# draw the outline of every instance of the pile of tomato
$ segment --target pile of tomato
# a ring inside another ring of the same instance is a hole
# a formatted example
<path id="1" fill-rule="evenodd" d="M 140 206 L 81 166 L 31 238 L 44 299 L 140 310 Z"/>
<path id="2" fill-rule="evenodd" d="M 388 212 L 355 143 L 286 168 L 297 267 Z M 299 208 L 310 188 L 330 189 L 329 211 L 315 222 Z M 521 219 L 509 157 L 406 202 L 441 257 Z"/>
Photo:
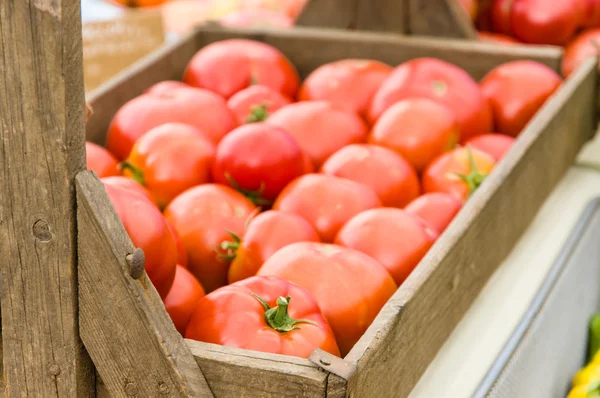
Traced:
<path id="1" fill-rule="evenodd" d="M 561 83 L 559 74 L 533 61 L 510 62 L 495 68 L 479 83 L 459 67 L 434 58 L 415 59 L 394 67 L 374 60 L 346 59 L 317 67 L 302 83 L 294 66 L 278 49 L 260 42 L 232 38 L 202 48 L 189 63 L 182 82 L 162 81 L 122 106 L 111 121 L 105 148 L 87 143 L 88 166 L 100 176 L 114 206 L 134 244 L 146 253 L 146 270 L 179 331 L 187 338 L 229 346 L 306 357 L 317 347 L 337 355 L 346 355 L 396 290 L 404 282 L 471 195 L 511 147 L 516 137 Z"/>

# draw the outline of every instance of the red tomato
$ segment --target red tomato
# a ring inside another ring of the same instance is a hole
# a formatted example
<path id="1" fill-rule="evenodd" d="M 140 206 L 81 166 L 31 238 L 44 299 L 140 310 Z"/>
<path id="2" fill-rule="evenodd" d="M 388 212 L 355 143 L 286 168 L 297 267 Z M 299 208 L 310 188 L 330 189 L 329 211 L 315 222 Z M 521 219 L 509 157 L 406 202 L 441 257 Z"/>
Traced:
<path id="1" fill-rule="evenodd" d="M 309 0 L 285 0 L 283 3 L 283 8 L 285 13 L 291 18 L 295 20 L 301 13 L 303 9 Z"/>
<path id="2" fill-rule="evenodd" d="M 500 161 L 512 147 L 515 141 L 515 138 L 504 134 L 486 134 L 475 137 L 466 143 L 467 146 L 477 149 L 490 155 L 494 158 L 496 162 Z"/>
<path id="3" fill-rule="evenodd" d="M 462 203 L 454 197 L 445 193 L 435 192 L 423 195 L 411 202 L 405 209 L 405 211 L 420 218 L 431 228 L 441 235 L 462 207 Z"/>
<path id="4" fill-rule="evenodd" d="M 246 195 L 257 204 L 270 204 L 287 184 L 304 173 L 304 156 L 301 149 L 293 138 L 282 129 L 262 123 L 257 123 L 242 126 L 233 131 L 224 138 L 218 146 L 212 174 L 216 183 L 229 184 Z"/>
<path id="5" fill-rule="evenodd" d="M 100 180 L 105 184 L 108 184 L 114 186 L 121 187 L 140 194 L 156 205 L 156 204 L 152 195 L 146 188 L 137 182 L 129 178 L 121 176 L 111 176 L 109 177 L 105 177 Z"/>
<path id="6" fill-rule="evenodd" d="M 92 170 L 101 178 L 111 176 L 116 176 L 120 175 L 117 159 L 106 149 L 96 144 L 90 142 L 86 142 L 86 153 L 87 169 Z"/>
<path id="7" fill-rule="evenodd" d="M 584 11 L 584 15 L 582 23 L 583 27 L 600 27 L 600 0 L 581 0 L 583 3 Z"/>
<path id="8" fill-rule="evenodd" d="M 561 77 L 550 68 L 540 63 L 533 61 L 514 61 L 499 66 L 488 73 L 481 82 L 482 92 L 489 102 L 493 112 L 497 132 L 514 136 L 518 135 L 547 100 L 551 96 L 561 83 Z"/>
<path id="9" fill-rule="evenodd" d="M 486 32 L 478 32 L 478 37 L 480 41 L 485 42 L 500 44 L 510 45 L 515 44 L 519 44 L 519 42 L 513 38 L 509 36 L 503 34 Z"/>
<path id="10" fill-rule="evenodd" d="M 386 148 L 374 145 L 364 144 L 354 144 L 343 148 L 332 155 L 323 165 L 321 169 L 322 173 L 355 181 L 371 188 L 378 196 L 384 206 L 395 207 L 402 207 L 419 195 L 420 191 L 420 184 L 417 174 L 410 164 L 401 156 Z"/>
<path id="11" fill-rule="evenodd" d="M 334 108 L 330 103 L 323 101 L 304 101 L 285 106 L 273 114 L 267 119 L 266 123 L 282 128 L 293 136 L 305 153 L 309 155 L 316 169 L 331 155 L 338 150 L 347 145 L 366 141 L 367 129 L 363 120 L 355 113 L 348 112 Z"/>
<path id="12" fill-rule="evenodd" d="M 178 258 L 177 265 L 187 268 L 188 259 L 187 258 L 187 253 L 185 247 L 181 238 L 173 225 L 169 220 L 165 218 L 170 231 L 174 238 L 178 253 Z"/>
<path id="13" fill-rule="evenodd" d="M 122 164 L 124 175 L 133 179 L 147 188 L 152 194 L 160 208 L 164 208 L 171 200 L 184 191 L 194 186 L 209 182 L 211 178 L 211 169 L 215 156 L 215 146 L 203 132 L 189 125 L 178 123 L 168 123 L 152 129 L 139 139 L 135 144 L 127 160 Z"/>
<path id="14" fill-rule="evenodd" d="M 374 60 L 356 59 L 345 59 L 320 66 L 307 77 L 300 89 L 298 99 L 302 101 L 315 100 L 324 100 L 341 109 L 361 114 L 365 113 L 373 96 L 385 79 L 389 76 L 393 69 L 388 65 Z"/>
<path id="15" fill-rule="evenodd" d="M 244 235 L 244 239 L 239 242 L 225 244 L 233 258 L 229 269 L 228 280 L 232 283 L 254 276 L 265 261 L 278 250 L 292 243 L 307 241 L 312 242 L 319 242 L 320 238 L 314 228 L 303 218 L 294 214 L 271 210 L 260 214 L 250 222 Z"/>
<path id="16" fill-rule="evenodd" d="M 514 0 L 512 7 L 510 16 L 511 24 L 511 29 L 515 37 L 526 43 L 537 44 L 563 45 L 567 43 L 582 23 L 585 11 L 579 1 L 567 0 L 553 0 L 549 3 L 548 0 Z"/>
<path id="17" fill-rule="evenodd" d="M 355 216 L 344 225 L 336 237 L 335 243 L 364 253 L 375 259 L 385 267 L 398 285 L 402 284 L 425 255 L 438 237 L 438 232 L 433 230 L 422 220 L 400 209 L 392 208 L 380 208 L 366 211 Z"/>
<path id="18" fill-rule="evenodd" d="M 427 168 L 422 177 L 422 183 L 423 191 L 427 193 L 432 192 L 444 192 L 453 196 L 464 203 L 468 198 L 479 186 L 491 171 L 495 164 L 494 158 L 487 154 L 478 150 L 467 147 L 462 147 L 446 153 L 435 159 Z"/>
<path id="19" fill-rule="evenodd" d="M 488 104 L 476 82 L 461 68 L 441 60 L 430 58 L 413 59 L 397 67 L 394 71 L 384 82 L 373 98 L 368 113 L 369 121 L 373 124 L 387 109 L 400 100 L 413 97 L 423 97 L 431 99 L 447 107 L 453 111 L 460 125 L 461 133 L 461 139 L 466 140 L 476 135 L 492 130 L 493 121 L 491 111 Z"/>
<path id="20" fill-rule="evenodd" d="M 236 116 L 240 124 L 263 121 L 272 113 L 281 108 L 291 103 L 291 100 L 280 93 L 266 86 L 258 85 L 254 85 L 242 90 L 232 96 L 228 101 L 228 106 Z"/>
<path id="21" fill-rule="evenodd" d="M 200 341 L 264 352 L 308 358 L 315 349 L 319 348 L 334 355 L 340 356 L 333 332 L 315 300 L 308 291 L 283 279 L 272 277 L 253 277 L 222 288 L 204 297 L 198 304 L 189 324 L 185 337 Z"/>
<path id="22" fill-rule="evenodd" d="M 563 59 L 562 68 L 562 73 L 565 78 L 569 76 L 574 71 L 590 56 L 596 56 L 598 53 L 598 46 L 600 46 L 600 28 L 595 29 L 591 29 L 583 32 L 578 36 L 566 47 Z"/>
<path id="23" fill-rule="evenodd" d="M 355 215 L 363 211 L 382 206 L 376 194 L 371 188 L 356 182 L 342 178 L 327 175 L 315 174 L 307 174 L 295 180 L 284 189 L 274 204 L 273 209 L 300 215 L 308 221 L 317 231 L 324 242 L 332 242 L 342 225 Z"/>
<path id="24" fill-rule="evenodd" d="M 248 28 L 265 27 L 292 28 L 293 24 L 293 20 L 291 18 L 276 11 L 260 9 L 246 9 L 233 12 L 220 19 L 219 23 L 224 26 L 231 27 L 244 27 Z"/>
<path id="25" fill-rule="evenodd" d="M 511 19 L 511 15 L 513 4 L 515 0 L 492 0 L 492 5 L 490 9 L 491 24 L 494 32 L 502 34 L 512 36 Z"/>
<path id="26" fill-rule="evenodd" d="M 166 2 L 168 0 L 112 0 L 119 4 L 132 8 L 153 7 L 158 6 Z"/>
<path id="27" fill-rule="evenodd" d="M 361 252 L 335 245 L 308 242 L 290 244 L 278 251 L 266 261 L 259 271 L 258 275 L 275 275 L 297 284 L 313 295 L 332 328 L 342 355 L 345 356 L 364 333 L 384 305 L 396 290 L 397 286 L 385 268 L 375 260 Z"/>
<path id="28" fill-rule="evenodd" d="M 178 255 L 175 241 L 163 216 L 154 204 L 139 194 L 128 189 L 104 183 L 105 189 L 122 223 L 135 246 L 141 248 L 145 255 L 145 269 L 149 278 L 162 298 L 166 297 L 173 283 Z"/>
<path id="29" fill-rule="evenodd" d="M 184 336 L 190 319 L 198 303 L 205 295 L 204 290 L 193 274 L 181 265 L 177 265 L 174 282 L 168 295 L 164 300 L 165 307 L 173 322 L 177 330 Z"/>
<path id="30" fill-rule="evenodd" d="M 166 123 L 175 122 L 188 124 L 202 131 L 208 135 L 213 143 L 217 143 L 226 134 L 237 126 L 235 115 L 230 111 L 224 99 L 208 90 L 193 88 L 173 88 L 168 92 L 159 94 L 147 93 L 131 100 L 121 107 L 114 117 L 109 128 L 107 138 L 107 148 L 113 152 L 119 160 L 125 159 L 130 153 L 135 142 L 147 132 L 153 128 Z"/>
<path id="31" fill-rule="evenodd" d="M 369 142 L 386 147 L 393 150 L 407 159 L 418 172 L 422 171 L 430 161 L 442 153 L 455 147 L 459 140 L 460 136 L 459 126 L 453 112 L 447 107 L 427 98 L 410 98 L 397 102 L 384 112 L 375 124 L 369 137 Z"/>
<path id="32" fill-rule="evenodd" d="M 188 65 L 184 75 L 184 82 L 192 86 L 206 88 L 228 98 L 237 92 L 253 84 L 261 84 L 280 92 L 290 98 L 295 98 L 299 85 L 299 77 L 293 65 L 279 50 L 270 45 L 255 41 L 243 39 L 230 39 L 216 42 L 208 45 L 196 53 Z"/>
<path id="33" fill-rule="evenodd" d="M 192 87 L 180 81 L 170 80 L 166 80 L 168 81 L 163 81 L 155 84 L 146 90 L 145 94 L 167 95 L 171 92 L 181 88 L 188 88 Z"/>
<path id="34" fill-rule="evenodd" d="M 244 227 L 247 219 L 254 210 L 252 203 L 238 192 L 228 187 L 216 184 L 203 184 L 186 191 L 174 199 L 165 210 L 165 216 L 172 223 L 174 228 L 178 231 L 188 256 L 188 269 L 195 275 L 207 292 L 213 291 L 227 283 L 228 262 L 223 252 L 219 250 L 221 243 L 226 240 L 234 241 L 229 232 L 243 237 Z"/>

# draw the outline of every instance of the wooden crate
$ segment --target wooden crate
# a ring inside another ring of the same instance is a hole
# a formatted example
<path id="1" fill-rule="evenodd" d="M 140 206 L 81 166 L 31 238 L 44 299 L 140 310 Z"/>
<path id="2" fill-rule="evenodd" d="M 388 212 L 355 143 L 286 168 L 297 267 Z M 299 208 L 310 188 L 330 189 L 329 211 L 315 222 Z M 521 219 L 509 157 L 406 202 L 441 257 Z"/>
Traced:
<path id="1" fill-rule="evenodd" d="M 143 261 L 131 243 L 95 173 L 84 170 L 84 101 L 81 59 L 81 31 L 78 0 L 21 0 L 0 2 L 0 72 L 0 112 L 2 153 L 0 227 L 2 328 L 5 390 L 7 396 L 222 397 L 402 397 L 408 394 L 491 274 L 507 255 L 582 146 L 595 132 L 597 87 L 596 60 L 592 59 L 566 82 L 525 129 L 512 150 L 488 178 L 404 284 L 388 302 L 363 337 L 343 360 L 317 350 L 308 360 L 261 353 L 184 340 L 174 328 L 146 274 L 135 274 Z M 532 51 L 461 42 L 408 39 L 395 36 L 315 30 L 300 30 L 287 32 L 229 31 L 205 27 L 134 65 L 89 97 L 95 112 L 88 123 L 88 139 L 102 143 L 111 116 L 124 103 L 157 81 L 180 77 L 187 61 L 203 45 L 233 36 L 253 38 L 278 46 L 296 65 L 304 76 L 320 64 L 342 58 L 354 57 L 375 58 L 393 65 L 420 56 L 434 56 L 456 63 L 478 78 L 500 63 L 523 58 L 536 59 L 558 70 L 561 52 L 550 48 Z"/>

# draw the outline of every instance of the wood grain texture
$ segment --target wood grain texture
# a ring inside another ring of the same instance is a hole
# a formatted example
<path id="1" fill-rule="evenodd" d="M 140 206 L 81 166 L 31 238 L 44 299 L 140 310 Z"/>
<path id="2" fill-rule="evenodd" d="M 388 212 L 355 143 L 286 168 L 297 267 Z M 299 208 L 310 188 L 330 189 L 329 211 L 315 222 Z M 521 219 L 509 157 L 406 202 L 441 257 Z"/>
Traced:
<path id="1" fill-rule="evenodd" d="M 526 128 L 513 148 L 470 200 L 416 269 L 382 310 L 372 325 L 345 359 L 357 363 L 358 371 L 349 382 L 348 391 L 352 397 L 402 397 L 407 396 L 488 279 L 514 246 L 533 218 L 544 201 L 573 162 L 580 149 L 595 133 L 596 121 L 596 108 L 593 100 L 597 95 L 597 59 L 589 60 L 546 104 Z"/>
<path id="2" fill-rule="evenodd" d="M 296 26 L 321 27 L 326 27 L 340 29 L 348 29 L 353 26 L 356 16 L 357 7 L 360 0 L 309 0 L 296 20 Z"/>
<path id="3" fill-rule="evenodd" d="M 186 340 L 188 345 L 198 364 L 204 373 L 215 396 L 219 398 L 229 397 L 234 398 L 256 397 L 267 398 L 288 397 L 292 398 L 301 397 L 324 397 L 327 386 L 327 373 L 321 371 L 314 365 L 307 360 L 295 357 L 271 354 Z"/>
<path id="4" fill-rule="evenodd" d="M 356 12 L 354 19 L 353 28 L 360 31 L 369 31 L 402 34 L 408 33 L 408 17 L 409 19 L 407 4 L 407 0 L 358 0 Z M 323 27 L 329 28 L 331 26 L 324 25 Z"/>
<path id="5" fill-rule="evenodd" d="M 428 36 L 435 36 L 443 38 L 470 39 L 477 39 L 477 34 L 474 25 L 457 0 L 406 0 L 408 3 L 408 30 L 410 34 Z"/>
<path id="6" fill-rule="evenodd" d="M 94 379 L 90 361 L 79 338 L 77 314 L 77 257 L 74 179 L 76 174 L 85 168 L 84 133 L 84 110 L 80 2 L 75 0 L 21 0 L 0 2 L 0 146 L 2 155 L 0 174 L 0 251 L 4 259 L 1 264 L 1 298 L 5 395 L 13 397 L 80 397 L 93 396 Z"/>
<path id="7" fill-rule="evenodd" d="M 125 397 L 129 396 L 150 397 L 166 396 L 175 397 L 213 397 L 199 368 L 181 336 L 176 330 L 167 313 L 158 294 L 145 273 L 137 280 L 131 279 L 125 257 L 135 249 L 110 203 L 102 184 L 93 172 L 86 171 L 77 175 L 78 228 L 79 232 L 79 292 L 81 337 L 110 395 L 114 397 Z"/>

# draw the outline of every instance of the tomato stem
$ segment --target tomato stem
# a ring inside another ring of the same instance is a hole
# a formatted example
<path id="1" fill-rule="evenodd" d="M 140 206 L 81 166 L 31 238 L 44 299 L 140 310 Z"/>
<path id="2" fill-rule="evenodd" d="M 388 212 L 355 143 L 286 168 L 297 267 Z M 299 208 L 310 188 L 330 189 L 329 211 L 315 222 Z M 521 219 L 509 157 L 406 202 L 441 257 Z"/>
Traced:
<path id="1" fill-rule="evenodd" d="M 241 243 L 241 239 L 238 235 L 231 231 L 225 231 L 232 237 L 233 241 L 226 240 L 222 242 L 219 246 L 224 253 L 219 253 L 220 258 L 229 262 L 233 261 L 237 257 L 237 252 Z"/>
<path id="2" fill-rule="evenodd" d="M 269 305 L 264 299 L 253 293 L 253 296 L 264 306 L 265 312 L 264 317 L 267 324 L 273 329 L 281 333 L 285 333 L 294 330 L 300 329 L 296 324 L 307 323 L 314 325 L 318 325 L 313 321 L 304 319 L 297 320 L 290 317 L 288 313 L 288 308 L 292 297 L 279 297 L 277 300 L 277 306 L 272 308 Z"/>
<path id="3" fill-rule="evenodd" d="M 587 391 L 587 397 L 592 398 L 599 398 L 600 396 L 600 381 L 596 381 L 596 382 L 590 384 Z"/>
<path id="4" fill-rule="evenodd" d="M 128 161 L 124 161 L 119 164 L 119 168 L 121 171 L 128 170 L 132 173 L 131 178 L 135 181 L 144 186 L 145 186 L 145 181 L 143 173 L 140 169 Z"/>
<path id="5" fill-rule="evenodd" d="M 468 145 L 466 148 L 469 162 L 470 172 L 467 174 L 454 173 L 457 176 L 467 184 L 469 189 L 469 196 L 472 195 L 483 182 L 488 175 L 479 171 L 475 162 L 471 148 Z"/>
<path id="6" fill-rule="evenodd" d="M 250 113 L 247 119 L 246 118 L 246 123 L 253 123 L 265 121 L 268 117 L 267 103 L 262 103 L 264 104 L 256 105 L 252 106 Z"/>
<path id="7" fill-rule="evenodd" d="M 245 196 L 254 204 L 258 206 L 272 206 L 273 201 L 266 199 L 262 197 L 265 189 L 265 183 L 261 183 L 259 190 L 255 191 L 242 188 L 237 182 L 229 173 L 225 173 L 225 177 L 229 183 L 235 190 L 239 192 Z"/>

